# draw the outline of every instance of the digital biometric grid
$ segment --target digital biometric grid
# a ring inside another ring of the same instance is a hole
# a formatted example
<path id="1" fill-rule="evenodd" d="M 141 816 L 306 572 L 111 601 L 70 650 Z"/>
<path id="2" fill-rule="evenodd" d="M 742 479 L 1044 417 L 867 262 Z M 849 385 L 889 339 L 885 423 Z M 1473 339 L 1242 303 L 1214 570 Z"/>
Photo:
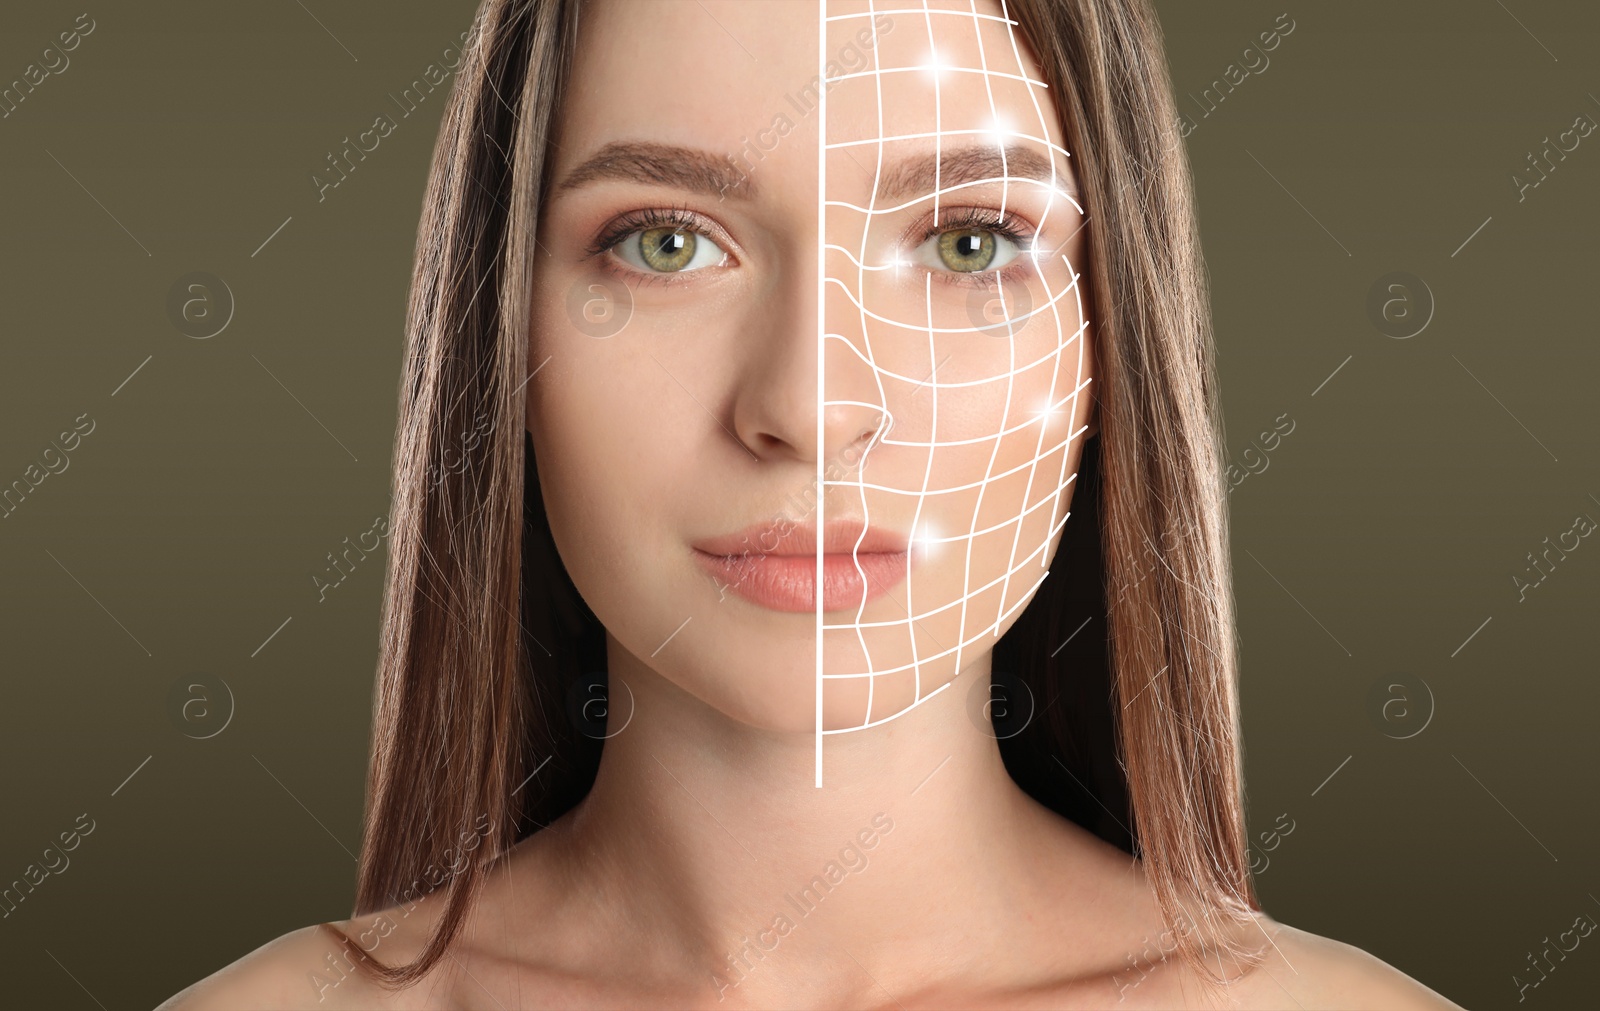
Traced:
<path id="1" fill-rule="evenodd" d="M 1076 473 L 1068 450 L 1081 435 L 1079 395 L 1086 390 L 1083 298 L 1066 247 L 1085 222 L 1050 92 L 1021 43 L 1009 10 L 981 14 L 975 4 L 823 0 L 820 179 L 822 251 L 819 444 L 819 526 L 839 515 L 911 534 L 905 581 L 889 593 L 845 611 L 817 611 L 817 786 L 822 784 L 822 738 L 892 721 L 943 690 L 1030 597 L 1045 577 Z M 829 411 L 880 412 L 878 428 L 853 473 L 829 463 L 821 426 Z"/>

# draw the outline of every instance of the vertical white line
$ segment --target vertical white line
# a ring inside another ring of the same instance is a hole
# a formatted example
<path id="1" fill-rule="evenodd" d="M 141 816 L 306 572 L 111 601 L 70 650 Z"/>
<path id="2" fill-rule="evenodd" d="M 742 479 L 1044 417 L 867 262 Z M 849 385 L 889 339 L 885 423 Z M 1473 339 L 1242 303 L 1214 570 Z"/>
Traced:
<path id="1" fill-rule="evenodd" d="M 815 697 L 815 788 L 822 788 L 823 700 L 823 662 L 824 658 L 823 617 L 823 560 L 826 486 L 823 482 L 825 399 L 824 373 L 826 262 L 826 133 L 827 129 L 826 32 L 827 23 L 826 0 L 819 0 L 817 65 L 819 70 L 818 108 L 819 120 L 817 213 L 818 217 L 817 251 L 817 436 L 816 449 L 817 525 L 815 646 L 816 662 Z"/>

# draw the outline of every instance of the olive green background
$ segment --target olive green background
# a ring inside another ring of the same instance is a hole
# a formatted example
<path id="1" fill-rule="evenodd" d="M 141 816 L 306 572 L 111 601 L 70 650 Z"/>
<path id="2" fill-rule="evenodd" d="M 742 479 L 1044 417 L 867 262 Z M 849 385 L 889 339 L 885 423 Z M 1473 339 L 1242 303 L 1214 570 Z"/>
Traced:
<path id="1" fill-rule="evenodd" d="M 0 486 L 19 478 L 86 412 L 96 427 L 0 526 L 2 883 L 14 879 L 85 812 L 96 827 L 0 928 L 0 972 L 7 1006 L 145 1008 L 284 931 L 350 912 L 384 562 L 381 549 L 320 598 L 312 579 L 385 513 L 405 299 L 418 212 L 444 91 L 405 117 L 391 101 L 469 27 L 472 1 L 225 4 L 167 1 L 90 12 L 95 29 L 0 127 Z M 1519 1007 L 1514 975 L 1538 981 L 1525 959 L 1584 914 L 1600 920 L 1595 664 L 1600 548 L 1583 541 L 1521 600 L 1512 578 L 1581 514 L 1600 519 L 1596 325 L 1600 136 L 1586 138 L 1520 200 L 1513 174 L 1581 113 L 1600 123 L 1600 8 L 1580 2 L 1211 3 L 1160 1 L 1175 86 L 1186 114 L 1213 293 L 1229 451 L 1243 478 L 1231 494 L 1249 810 L 1265 907 L 1281 921 L 1363 947 L 1470 1008 Z M 58 3 L 9 4 L 0 29 L 0 82 L 17 78 L 83 9 Z M 220 276 L 238 305 L 225 331 L 202 341 L 180 333 L 167 316 L 168 290 L 191 270 Z M 1421 277 L 1436 305 L 1425 331 L 1402 340 L 1381 333 L 1366 308 L 1375 281 L 1394 270 Z M 1581 942 L 1519 1006 L 1578 1007 L 1600 989 L 1600 935 Z M 382 113 L 399 124 L 342 184 L 320 196 L 312 179 L 330 151 Z M 1209 116 L 1197 100 L 1286 11 L 1295 27 Z M 197 741 L 172 691 L 206 677 L 219 693 L 216 736 Z"/>

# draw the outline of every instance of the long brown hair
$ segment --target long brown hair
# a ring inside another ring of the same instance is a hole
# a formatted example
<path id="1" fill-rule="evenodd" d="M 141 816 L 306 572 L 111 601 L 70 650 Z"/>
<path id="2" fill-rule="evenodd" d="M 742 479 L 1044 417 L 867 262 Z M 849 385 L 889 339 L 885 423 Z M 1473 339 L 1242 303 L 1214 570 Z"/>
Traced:
<path id="1" fill-rule="evenodd" d="M 1221 446 L 1208 300 L 1186 162 L 1156 19 L 1146 0 L 1003 0 L 1042 63 L 1085 195 L 1097 358 L 1098 435 L 1085 443 L 1070 521 L 1047 580 L 994 652 L 995 683 L 1024 683 L 1035 710 L 1019 732 L 997 735 L 1011 776 L 1042 803 L 1140 858 L 1183 958 L 1205 978 L 1217 979 L 1203 957 L 1210 944 L 1252 962 L 1223 932 L 1260 908 L 1248 873 L 1238 737 L 1235 639 Z M 524 421 L 532 272 L 557 115 L 576 43 L 581 0 L 484 0 L 441 124 L 419 227 L 395 449 L 391 535 L 356 917 L 440 891 L 447 903 L 422 953 L 407 965 L 363 964 L 392 986 L 414 983 L 446 954 L 493 859 L 576 804 L 593 784 L 601 744 L 578 710 L 605 681 L 604 630 L 573 587 L 551 540 Z"/>

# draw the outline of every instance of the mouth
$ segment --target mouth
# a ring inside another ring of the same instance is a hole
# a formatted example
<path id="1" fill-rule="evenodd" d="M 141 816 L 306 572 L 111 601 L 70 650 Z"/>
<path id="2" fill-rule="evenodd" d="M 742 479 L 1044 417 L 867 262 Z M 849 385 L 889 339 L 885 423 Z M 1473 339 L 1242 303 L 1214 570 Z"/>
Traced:
<path id="1" fill-rule="evenodd" d="M 818 607 L 818 534 L 815 527 L 781 522 L 756 525 L 732 535 L 699 541 L 693 545 L 694 560 L 717 581 L 720 597 L 731 591 L 759 606 L 782 612 L 815 612 Z M 870 528 L 856 520 L 828 522 L 822 533 L 821 606 L 824 612 L 847 610 L 881 596 L 908 577 L 910 553 L 904 537 L 881 528 Z"/>

